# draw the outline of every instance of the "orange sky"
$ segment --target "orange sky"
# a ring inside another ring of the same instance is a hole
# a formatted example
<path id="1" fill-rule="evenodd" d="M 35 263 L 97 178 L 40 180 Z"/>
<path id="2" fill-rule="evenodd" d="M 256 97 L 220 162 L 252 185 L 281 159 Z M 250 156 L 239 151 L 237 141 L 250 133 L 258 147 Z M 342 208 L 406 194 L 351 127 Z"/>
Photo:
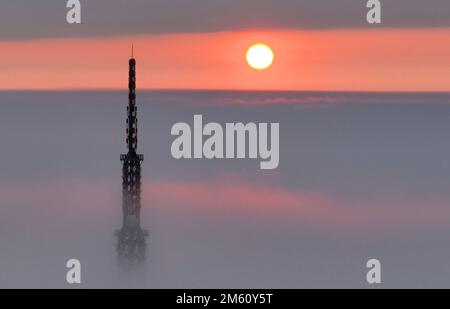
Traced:
<path id="1" fill-rule="evenodd" d="M 18 42 L 0 42 L 0 89 L 122 89 L 127 87 L 127 59 L 130 55 L 130 45 L 134 43 L 138 62 L 138 87 L 158 89 L 228 89 L 269 90 L 323 90 L 354 91 L 450 91 L 450 29 L 416 29 L 406 30 L 385 29 L 381 30 L 287 31 L 257 31 L 141 36 L 102 39 L 59 39 Z M 245 55 L 248 46 L 259 42 L 271 45 L 276 57 L 273 67 L 267 71 L 258 72 L 247 67 Z"/>

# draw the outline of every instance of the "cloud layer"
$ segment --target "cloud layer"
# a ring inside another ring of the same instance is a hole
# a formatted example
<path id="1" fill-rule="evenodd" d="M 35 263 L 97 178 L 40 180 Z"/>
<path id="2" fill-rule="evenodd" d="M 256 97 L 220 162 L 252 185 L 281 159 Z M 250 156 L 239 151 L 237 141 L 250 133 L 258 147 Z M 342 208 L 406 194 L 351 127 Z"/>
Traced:
<path id="1" fill-rule="evenodd" d="M 338 1 L 320 0 L 311 1 L 307 0 L 187 0 L 132 0 L 128 1 L 112 0 L 81 1 L 83 12 L 82 18 L 83 24 L 75 27 L 67 24 L 65 20 L 66 11 L 65 1 L 53 0 L 30 1 L 26 0 L 4 1 L 0 4 L 0 40 L 12 40 L 49 37 L 90 37 L 141 34 L 152 34 L 190 32 L 208 32 L 264 28 L 315 29 L 360 28 L 369 27 L 365 19 L 366 11 L 366 1 L 342 0 Z M 416 28 L 421 27 L 450 27 L 450 3 L 446 0 L 432 0 L 428 1 L 416 0 L 391 0 L 383 2 L 383 26 L 388 27 Z"/>

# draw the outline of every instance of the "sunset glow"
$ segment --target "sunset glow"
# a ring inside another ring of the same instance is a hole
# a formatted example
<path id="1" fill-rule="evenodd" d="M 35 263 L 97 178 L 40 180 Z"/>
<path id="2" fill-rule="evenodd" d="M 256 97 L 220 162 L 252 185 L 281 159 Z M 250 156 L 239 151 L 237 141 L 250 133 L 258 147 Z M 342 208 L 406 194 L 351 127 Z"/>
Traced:
<path id="1" fill-rule="evenodd" d="M 450 29 L 412 29 L 390 30 L 381 29 L 377 30 L 324 30 L 294 31 L 288 30 L 266 31 L 249 31 L 133 36 L 96 39 L 49 39 L 32 41 L 0 42 L 1 57 L 0 62 L 0 89 L 120 89 L 124 87 L 123 72 L 127 70 L 127 62 L 122 60 L 130 55 L 132 43 L 139 62 L 139 88 L 144 89 L 272 90 L 319 91 L 450 91 L 450 76 L 447 71 L 450 66 Z M 249 68 L 244 56 L 248 48 L 261 40 L 275 49 L 276 63 L 263 72 Z"/>

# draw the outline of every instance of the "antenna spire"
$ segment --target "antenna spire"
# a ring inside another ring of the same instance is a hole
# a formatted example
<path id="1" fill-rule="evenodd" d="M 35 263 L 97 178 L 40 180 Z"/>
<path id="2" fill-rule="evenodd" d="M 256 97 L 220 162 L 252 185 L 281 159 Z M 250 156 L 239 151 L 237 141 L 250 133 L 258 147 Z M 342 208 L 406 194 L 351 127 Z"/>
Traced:
<path id="1" fill-rule="evenodd" d="M 132 58 L 134 58 L 134 46 L 132 43 L 131 54 Z"/>

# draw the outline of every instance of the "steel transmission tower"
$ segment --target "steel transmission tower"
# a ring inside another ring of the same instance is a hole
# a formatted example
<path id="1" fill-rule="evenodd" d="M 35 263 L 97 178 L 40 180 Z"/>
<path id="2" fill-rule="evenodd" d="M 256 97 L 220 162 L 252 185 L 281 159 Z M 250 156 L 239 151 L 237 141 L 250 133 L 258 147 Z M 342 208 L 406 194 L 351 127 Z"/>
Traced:
<path id="1" fill-rule="evenodd" d="M 143 161 L 143 155 L 137 154 L 138 138 L 138 124 L 136 100 L 136 61 L 133 55 L 129 62 L 129 103 L 127 109 L 127 118 L 126 141 L 128 149 L 128 153 L 120 156 L 123 166 L 123 224 L 122 229 L 115 232 L 118 239 L 117 249 L 120 260 L 131 262 L 139 262 L 145 260 L 146 246 L 146 238 L 149 233 L 141 228 L 141 165 Z"/>

